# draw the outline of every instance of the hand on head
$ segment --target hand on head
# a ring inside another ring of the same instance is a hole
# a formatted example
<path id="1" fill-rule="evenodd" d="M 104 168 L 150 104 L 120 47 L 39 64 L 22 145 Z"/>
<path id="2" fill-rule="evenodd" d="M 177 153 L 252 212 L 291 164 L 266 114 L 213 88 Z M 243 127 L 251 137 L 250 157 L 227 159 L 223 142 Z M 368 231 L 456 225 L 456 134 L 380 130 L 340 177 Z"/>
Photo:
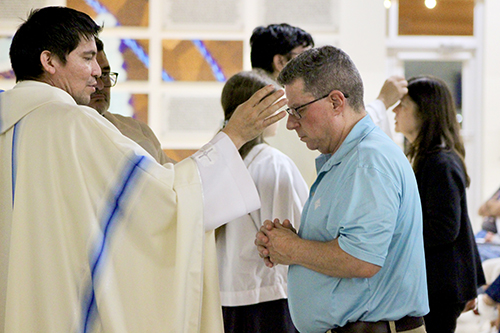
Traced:
<path id="1" fill-rule="evenodd" d="M 265 96 L 272 92 L 275 88 L 273 85 L 268 85 L 255 93 L 249 100 L 237 107 L 234 113 L 223 130 L 231 139 L 238 149 L 245 143 L 255 138 L 268 126 L 280 120 L 287 115 L 285 111 L 273 114 L 287 104 L 286 98 L 279 100 L 284 94 L 283 90 L 278 90 L 266 97 Z"/>
<path id="2" fill-rule="evenodd" d="M 386 107 L 386 109 L 398 102 L 402 97 L 408 93 L 408 88 L 407 90 L 408 83 L 404 77 L 400 76 L 391 76 L 385 81 L 377 98 L 383 102 Z"/>

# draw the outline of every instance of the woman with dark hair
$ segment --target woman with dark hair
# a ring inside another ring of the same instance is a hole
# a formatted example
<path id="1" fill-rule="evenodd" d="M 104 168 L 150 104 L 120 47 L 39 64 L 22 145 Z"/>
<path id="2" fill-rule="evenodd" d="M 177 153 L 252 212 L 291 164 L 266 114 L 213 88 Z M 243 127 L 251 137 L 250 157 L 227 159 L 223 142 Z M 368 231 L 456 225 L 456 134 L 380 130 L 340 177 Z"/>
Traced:
<path id="1" fill-rule="evenodd" d="M 287 266 L 281 265 L 272 269 L 268 268 L 260 257 L 254 244 L 255 236 L 264 220 L 278 218 L 282 221 L 288 218 L 294 227 L 298 229 L 302 208 L 308 196 L 308 188 L 298 169 L 289 157 L 264 142 L 264 135 L 275 135 L 276 129 L 267 129 L 263 134 L 242 146 L 239 151 L 257 187 L 261 201 L 261 208 L 247 215 L 230 222 L 216 230 L 216 238 L 221 296 L 225 332 L 252 333 L 266 332 L 281 333 L 297 332 L 291 320 L 287 300 Z M 227 81 L 222 92 L 221 101 L 226 121 L 230 119 L 236 108 L 258 90 L 271 84 L 280 89 L 275 82 L 260 72 L 251 71 L 237 73 Z"/>
<path id="2" fill-rule="evenodd" d="M 408 79 L 408 94 L 403 97 L 400 104 L 395 108 L 395 130 L 403 134 L 409 142 L 407 155 L 414 169 L 419 189 L 423 214 L 423 227 L 430 312 L 424 317 L 427 333 L 446 333 L 455 331 L 457 319 L 464 309 L 467 303 L 477 297 L 477 288 L 485 283 L 484 276 L 467 209 L 466 190 L 470 182 L 464 161 L 465 152 L 452 95 L 444 81 L 431 76 L 421 76 Z"/>

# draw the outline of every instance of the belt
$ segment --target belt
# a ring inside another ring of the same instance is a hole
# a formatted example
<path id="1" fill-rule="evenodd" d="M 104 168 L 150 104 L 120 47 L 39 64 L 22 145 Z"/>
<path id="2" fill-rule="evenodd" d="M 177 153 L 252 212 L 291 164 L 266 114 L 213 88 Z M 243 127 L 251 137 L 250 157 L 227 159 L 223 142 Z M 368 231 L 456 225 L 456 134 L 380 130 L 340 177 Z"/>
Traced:
<path id="1" fill-rule="evenodd" d="M 327 333 L 391 333 L 389 321 L 368 322 L 362 321 L 358 321 L 356 322 L 349 323 L 344 326 L 329 330 Z M 395 324 L 396 332 L 402 332 L 414 329 L 424 325 L 424 321 L 422 317 L 414 317 L 406 316 L 394 322 Z"/>

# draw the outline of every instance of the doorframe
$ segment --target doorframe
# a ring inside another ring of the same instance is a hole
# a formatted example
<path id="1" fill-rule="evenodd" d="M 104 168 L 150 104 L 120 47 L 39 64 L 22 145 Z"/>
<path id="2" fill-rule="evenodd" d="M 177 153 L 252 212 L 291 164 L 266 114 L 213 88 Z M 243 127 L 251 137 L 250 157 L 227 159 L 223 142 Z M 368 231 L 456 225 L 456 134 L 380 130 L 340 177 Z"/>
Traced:
<path id="1" fill-rule="evenodd" d="M 482 179 L 481 175 L 482 165 L 482 138 L 481 134 L 482 124 L 482 87 L 483 77 L 482 73 L 483 45 L 483 31 L 484 3 L 480 1 L 476 1 L 474 12 L 474 22 L 480 24 L 474 24 L 474 36 L 398 36 L 398 0 L 393 0 L 391 6 L 388 10 L 387 39 L 386 43 L 387 53 L 387 66 L 388 74 L 397 74 L 404 75 L 404 62 L 409 60 L 436 61 L 462 61 L 462 113 L 463 117 L 461 134 L 466 148 L 466 163 L 471 180 L 471 184 L 467 191 L 469 216 L 474 229 L 479 231 L 482 220 L 477 213 L 478 209 L 482 202 Z M 401 145 L 403 140 L 402 136 L 395 135 L 396 141 Z"/>

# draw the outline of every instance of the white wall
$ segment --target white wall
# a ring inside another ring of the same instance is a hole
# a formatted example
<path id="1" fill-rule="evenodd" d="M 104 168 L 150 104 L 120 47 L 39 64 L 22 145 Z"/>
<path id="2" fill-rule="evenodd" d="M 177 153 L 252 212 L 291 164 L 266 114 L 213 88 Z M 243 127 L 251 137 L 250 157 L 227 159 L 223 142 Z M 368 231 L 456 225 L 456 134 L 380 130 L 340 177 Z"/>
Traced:
<path id="1" fill-rule="evenodd" d="M 500 94 L 500 1 L 496 0 L 485 0 L 484 21 L 484 47 L 483 70 L 483 99 L 482 122 L 482 200 L 486 200 L 500 185 Z"/>

